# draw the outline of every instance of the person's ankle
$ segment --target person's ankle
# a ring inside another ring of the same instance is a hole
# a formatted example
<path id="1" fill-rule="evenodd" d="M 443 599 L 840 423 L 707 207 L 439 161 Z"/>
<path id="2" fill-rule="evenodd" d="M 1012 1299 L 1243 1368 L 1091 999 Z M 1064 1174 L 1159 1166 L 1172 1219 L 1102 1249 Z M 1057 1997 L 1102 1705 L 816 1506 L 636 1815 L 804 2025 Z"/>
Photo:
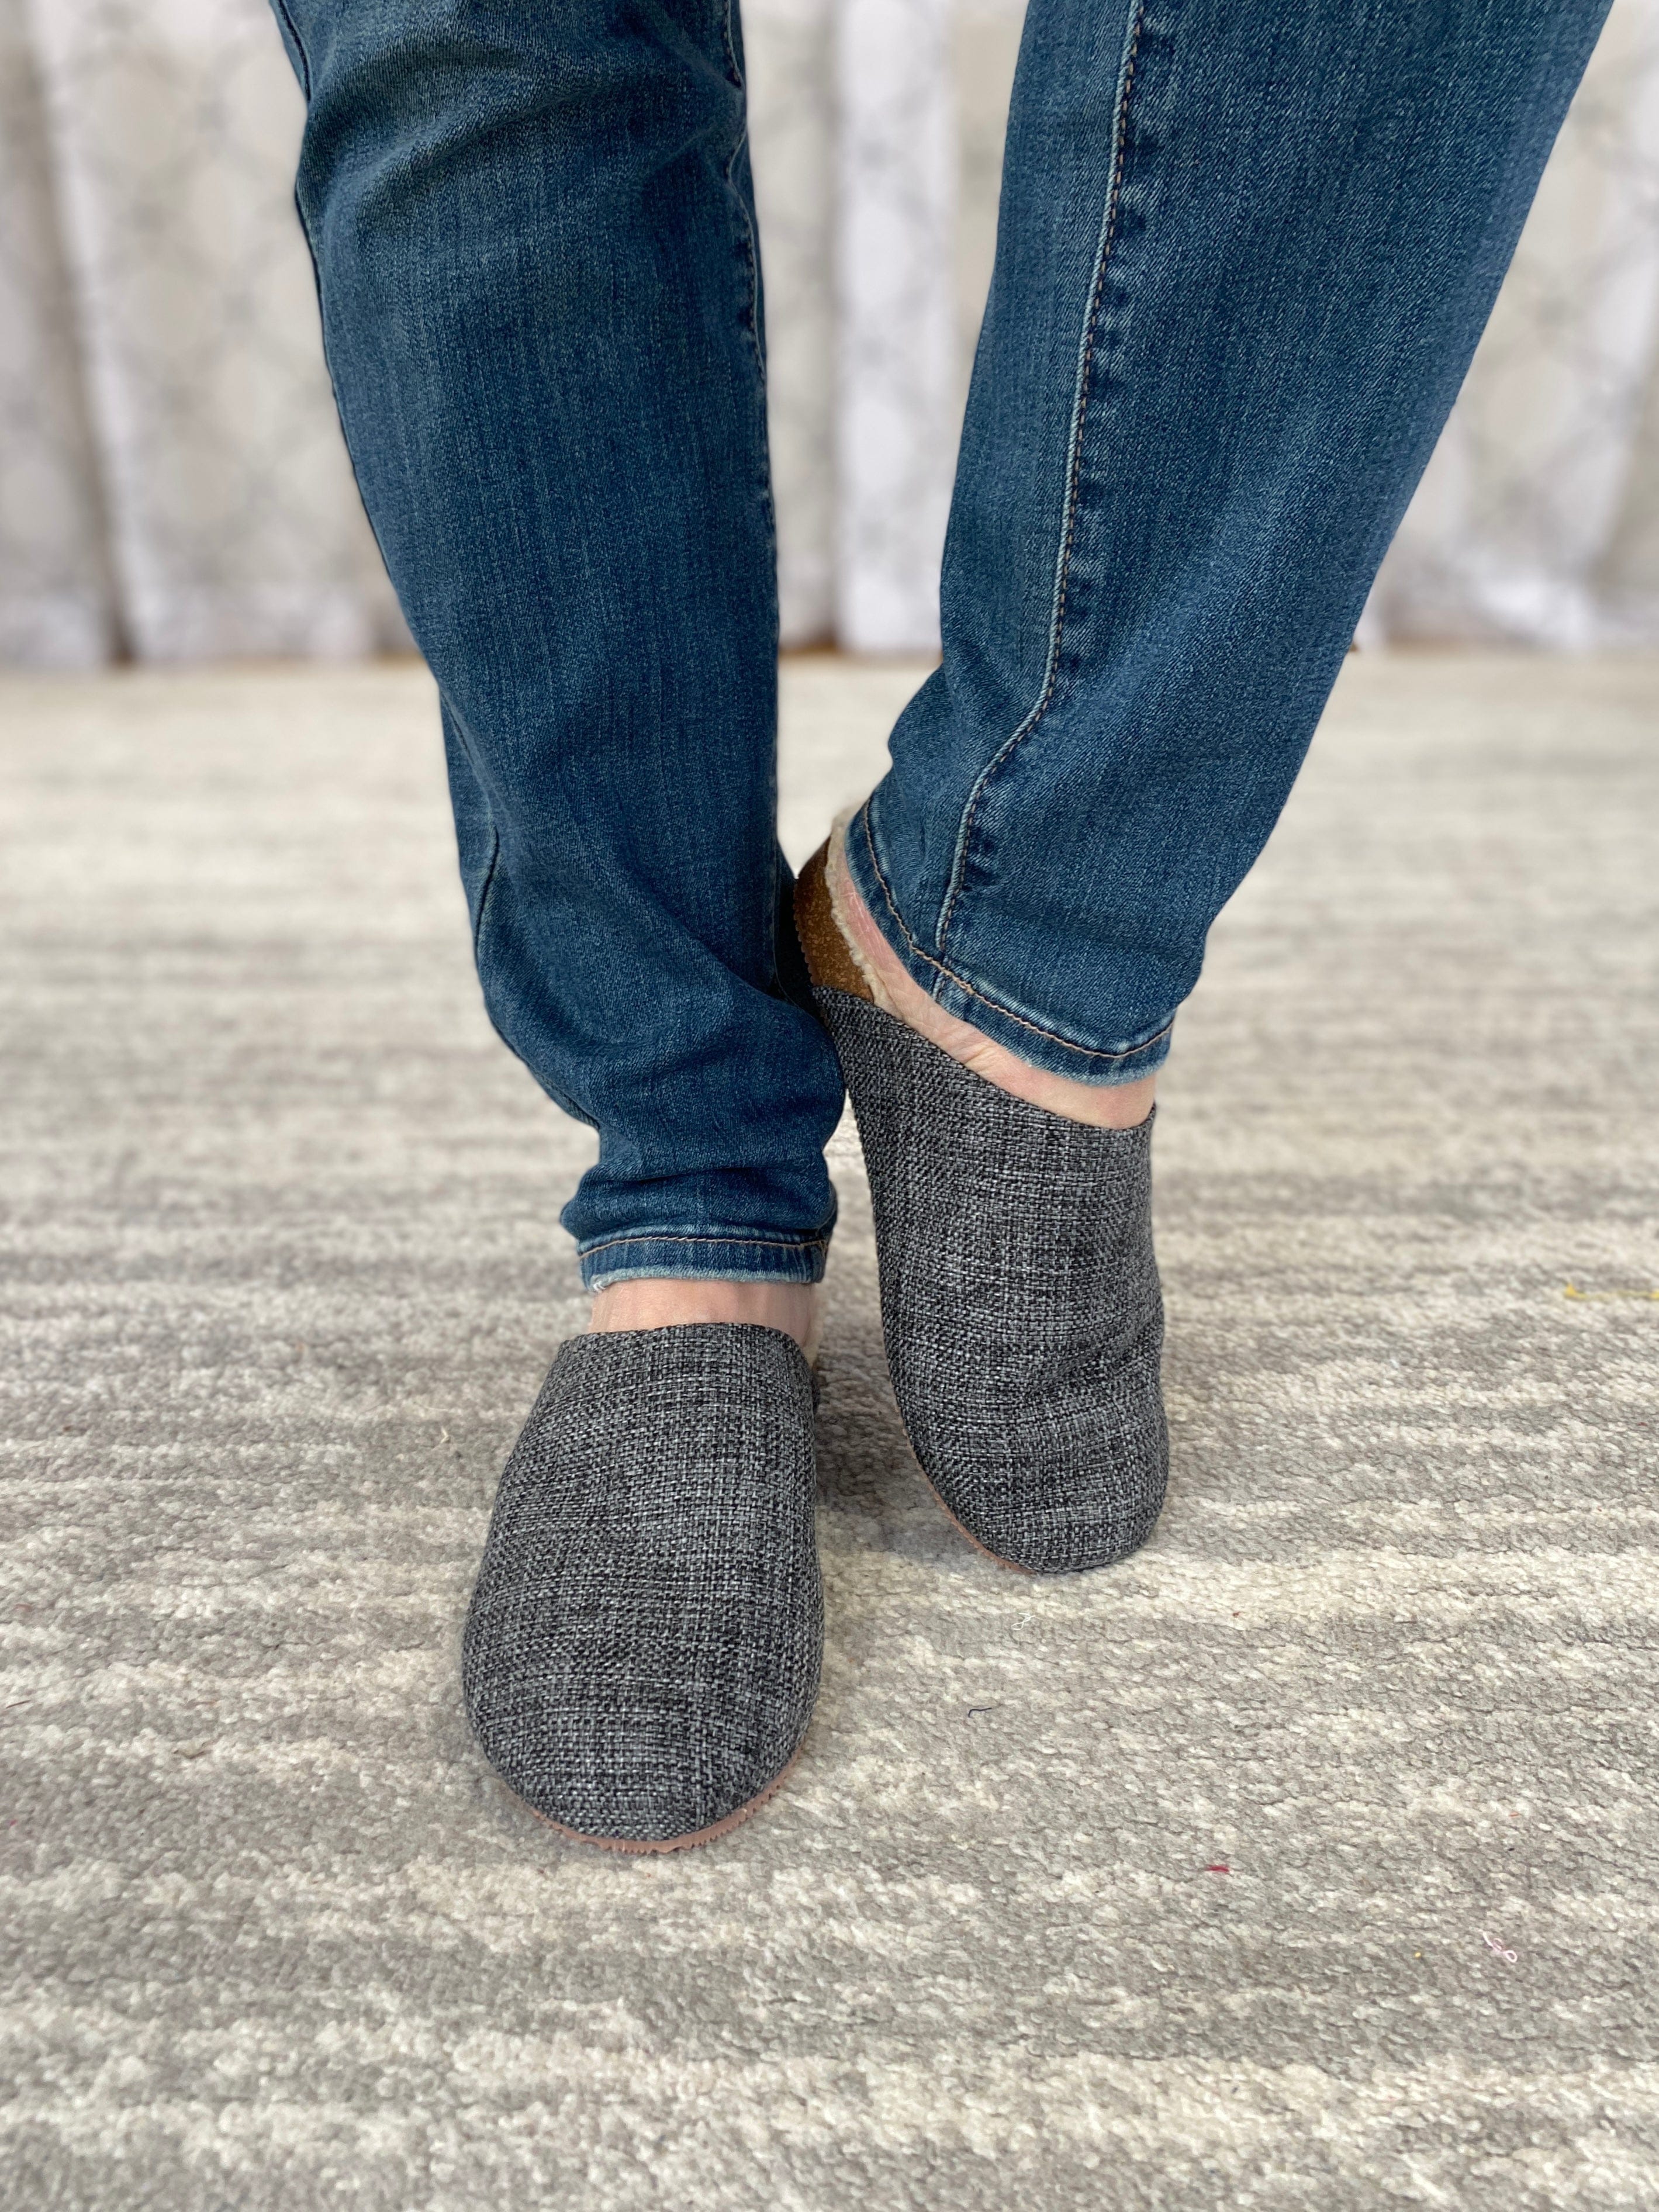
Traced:
<path id="1" fill-rule="evenodd" d="M 594 1296 L 589 1324 L 592 1333 L 618 1332 L 716 1322 L 750 1323 L 773 1328 L 793 1337 L 810 1361 L 815 1358 L 821 1326 L 819 1286 L 783 1282 L 705 1278 L 644 1278 L 623 1280 L 607 1285 Z"/>
<path id="2" fill-rule="evenodd" d="M 1056 1115 L 1090 1126 L 1125 1128 L 1143 1123 L 1152 1109 L 1156 1074 L 1120 1085 L 1090 1085 L 1032 1066 L 969 1024 L 944 1012 L 911 977 L 876 927 L 845 863 L 843 828 L 839 823 L 830 839 L 826 872 L 831 912 L 878 1005 L 963 1065 L 1005 1091 Z"/>

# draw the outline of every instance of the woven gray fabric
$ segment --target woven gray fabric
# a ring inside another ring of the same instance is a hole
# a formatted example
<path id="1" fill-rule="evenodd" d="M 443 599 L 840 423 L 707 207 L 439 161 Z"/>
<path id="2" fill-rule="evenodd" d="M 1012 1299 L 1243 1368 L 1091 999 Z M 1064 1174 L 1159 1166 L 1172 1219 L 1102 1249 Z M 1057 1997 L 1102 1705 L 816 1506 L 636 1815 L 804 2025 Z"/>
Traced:
<path id="1" fill-rule="evenodd" d="M 1103 1565 L 1133 1551 L 1151 1533 L 1164 1499 L 1169 1454 L 1159 1376 L 1164 1312 L 1151 1232 L 1150 1120 L 1127 1131 L 1084 1127 L 1006 1094 L 870 1002 L 819 986 L 813 997 L 837 1048 L 861 1138 L 874 1210 L 884 1341 L 895 1395 L 916 1457 L 947 1508 L 977 1541 L 1006 1561 L 1043 1573 Z"/>
<path id="2" fill-rule="evenodd" d="M 738 1814 L 779 1778 L 801 1744 L 817 1693 L 822 1646 L 822 1595 L 814 1534 L 813 1384 L 800 1349 L 787 1334 L 750 1324 L 708 1324 L 579 1336 L 562 1346 L 503 1473 L 464 1638 L 463 1677 L 468 1713 L 483 1748 L 504 1780 L 538 1813 L 588 1838 L 645 1845 L 681 1840 Z"/>

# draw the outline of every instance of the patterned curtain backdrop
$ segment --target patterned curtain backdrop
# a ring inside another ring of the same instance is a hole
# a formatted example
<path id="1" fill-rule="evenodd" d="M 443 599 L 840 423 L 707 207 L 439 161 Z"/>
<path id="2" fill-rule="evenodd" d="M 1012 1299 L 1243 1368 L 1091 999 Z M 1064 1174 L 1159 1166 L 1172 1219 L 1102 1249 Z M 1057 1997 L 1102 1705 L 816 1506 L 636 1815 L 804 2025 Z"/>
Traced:
<path id="1" fill-rule="evenodd" d="M 404 640 L 333 419 L 307 260 L 290 204 L 300 102 L 263 0 L 0 0 L 0 659 L 47 666 L 243 655 L 356 656 Z M 1019 33 L 1020 0 L 748 0 L 744 15 L 766 275 L 785 636 L 879 653 L 930 647 L 953 450 L 993 247 L 1003 118 Z M 1367 636 L 1528 640 L 1554 646 L 1659 638 L 1659 0 L 1616 0 L 1606 39 L 1576 106 L 1474 371 L 1366 615 Z"/>

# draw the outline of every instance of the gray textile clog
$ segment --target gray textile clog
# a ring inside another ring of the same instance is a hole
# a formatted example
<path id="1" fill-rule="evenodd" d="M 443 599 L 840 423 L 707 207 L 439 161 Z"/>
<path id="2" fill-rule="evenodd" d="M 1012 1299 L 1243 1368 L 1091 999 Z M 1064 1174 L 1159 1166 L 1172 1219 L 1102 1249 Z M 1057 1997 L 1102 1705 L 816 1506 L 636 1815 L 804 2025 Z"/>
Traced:
<path id="1" fill-rule="evenodd" d="M 1164 1310 L 1151 1231 L 1151 1120 L 1125 1130 L 1085 1127 L 1003 1092 L 877 1006 L 830 914 L 820 854 L 803 871 L 796 915 L 818 1011 L 836 1044 L 860 1131 L 872 1196 L 885 1348 L 897 1406 L 921 1467 L 946 1510 L 974 1542 L 1006 1564 L 1043 1574 L 1094 1568 L 1124 1558 L 1151 1534 L 1165 1495 L 1169 1446 L 1159 1376 Z"/>
<path id="2" fill-rule="evenodd" d="M 751 1324 L 720 1323 L 585 1335 L 563 1346 L 502 1475 L 463 1642 L 463 1685 L 469 1718 L 490 1764 L 533 1810 L 572 1836 L 626 1851 L 665 1850 L 703 1842 L 745 1819 L 782 1781 L 801 1747 L 817 1689 L 822 1648 L 822 1594 L 814 1533 L 814 1386 L 800 1348 L 786 1334 Z"/>

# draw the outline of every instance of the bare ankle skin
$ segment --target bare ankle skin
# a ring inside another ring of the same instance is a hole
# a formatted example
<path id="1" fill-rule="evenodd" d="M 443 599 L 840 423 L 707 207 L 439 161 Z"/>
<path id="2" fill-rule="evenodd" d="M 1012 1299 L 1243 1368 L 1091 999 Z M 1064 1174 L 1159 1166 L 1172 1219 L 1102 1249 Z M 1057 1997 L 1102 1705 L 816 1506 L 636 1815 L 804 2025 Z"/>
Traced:
<path id="1" fill-rule="evenodd" d="M 1144 1121 L 1152 1109 L 1157 1079 L 1154 1073 L 1120 1085 L 1086 1085 L 1031 1066 L 994 1041 L 943 1011 L 908 975 L 877 928 L 845 866 L 842 830 L 838 827 L 830 842 L 826 872 L 835 915 L 883 1007 L 957 1060 L 1003 1091 L 1059 1115 L 1088 1126 L 1125 1129 Z"/>
<path id="2" fill-rule="evenodd" d="M 620 1332 L 712 1322 L 745 1322 L 771 1328 L 793 1337 L 810 1362 L 815 1358 L 821 1328 L 821 1286 L 758 1281 L 678 1278 L 629 1279 L 605 1286 L 593 1298 L 590 1324 L 592 1333 Z"/>

